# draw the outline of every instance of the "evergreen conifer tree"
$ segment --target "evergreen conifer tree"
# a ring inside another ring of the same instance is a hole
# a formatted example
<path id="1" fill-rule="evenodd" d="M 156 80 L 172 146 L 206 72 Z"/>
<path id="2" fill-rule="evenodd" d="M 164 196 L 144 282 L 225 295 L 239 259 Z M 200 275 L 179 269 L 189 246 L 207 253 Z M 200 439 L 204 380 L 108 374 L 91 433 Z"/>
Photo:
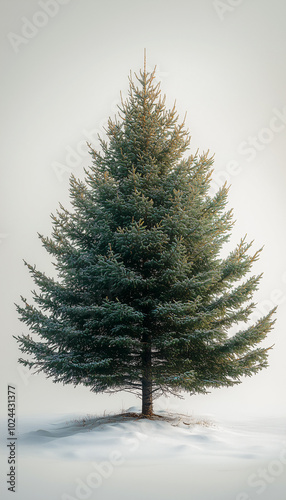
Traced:
<path id="1" fill-rule="evenodd" d="M 258 346 L 272 328 L 274 310 L 252 325 L 248 320 L 256 305 L 251 301 L 262 275 L 246 277 L 261 251 L 249 255 L 250 244 L 244 237 L 225 259 L 220 256 L 223 244 L 229 239 L 233 225 L 232 212 L 226 210 L 228 188 L 224 184 L 212 198 L 209 193 L 213 159 L 206 154 L 185 155 L 190 139 L 184 123 L 180 123 L 175 108 L 167 110 L 159 86 L 155 81 L 155 72 L 147 73 L 146 65 L 134 82 L 131 77 L 128 97 L 119 108 L 119 118 L 108 122 L 107 141 L 101 140 L 101 153 L 89 148 L 94 161 L 83 183 L 71 175 L 70 182 L 71 212 L 61 206 L 53 220 L 52 238 L 39 235 L 44 247 L 56 261 L 57 281 L 26 263 L 37 287 L 32 306 L 22 297 L 22 304 L 17 306 L 20 318 L 37 336 L 24 335 L 16 337 L 22 352 L 32 356 L 18 360 L 24 365 L 42 371 L 56 382 L 83 384 L 95 392 L 126 390 L 142 395 L 142 415 L 152 415 L 154 397 L 164 393 L 205 393 L 211 388 L 239 384 L 242 376 L 250 376 L 267 366 L 267 348 Z M 244 326 L 232 336 L 228 330 L 237 323 Z"/>

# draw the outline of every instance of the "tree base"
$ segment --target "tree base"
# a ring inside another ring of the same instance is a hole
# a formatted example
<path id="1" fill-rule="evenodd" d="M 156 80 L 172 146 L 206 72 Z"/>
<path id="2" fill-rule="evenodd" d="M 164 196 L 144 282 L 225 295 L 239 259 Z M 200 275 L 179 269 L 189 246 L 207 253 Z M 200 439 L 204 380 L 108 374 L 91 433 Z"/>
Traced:
<path id="1" fill-rule="evenodd" d="M 157 420 L 166 418 L 163 416 L 159 415 L 152 412 L 152 413 L 147 415 L 142 413 L 129 412 L 121 414 L 121 416 L 124 418 L 144 419 Z"/>

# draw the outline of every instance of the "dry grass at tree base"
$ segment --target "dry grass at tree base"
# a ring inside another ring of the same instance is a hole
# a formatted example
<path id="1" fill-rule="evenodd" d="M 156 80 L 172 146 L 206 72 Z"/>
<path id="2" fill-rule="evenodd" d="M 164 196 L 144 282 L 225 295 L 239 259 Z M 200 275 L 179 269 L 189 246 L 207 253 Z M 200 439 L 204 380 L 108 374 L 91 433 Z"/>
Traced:
<path id="1" fill-rule="evenodd" d="M 129 421 L 149 420 L 165 422 L 169 423 L 173 426 L 178 426 L 181 424 L 188 426 L 195 426 L 197 425 L 205 427 L 212 427 L 214 426 L 213 422 L 203 418 L 201 419 L 197 419 L 188 415 L 182 414 L 162 412 L 162 414 L 158 414 L 154 413 L 148 416 L 135 412 L 121 412 L 123 413 L 112 415 L 104 415 L 100 417 L 88 415 L 86 418 L 78 419 L 75 422 L 80 426 L 93 428 L 104 425 L 109 424 L 123 423 Z"/>

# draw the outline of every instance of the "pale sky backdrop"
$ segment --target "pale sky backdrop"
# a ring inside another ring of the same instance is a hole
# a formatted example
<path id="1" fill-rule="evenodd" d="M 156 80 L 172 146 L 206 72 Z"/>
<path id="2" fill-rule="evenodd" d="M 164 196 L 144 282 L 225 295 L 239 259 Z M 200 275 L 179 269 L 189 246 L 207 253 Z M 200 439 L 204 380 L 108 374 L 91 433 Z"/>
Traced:
<path id="1" fill-rule="evenodd" d="M 20 353 L 12 336 L 29 331 L 18 319 L 14 304 L 21 295 L 30 299 L 34 284 L 21 259 L 26 260 L 48 274 L 53 273 L 50 257 L 41 245 L 36 232 L 48 235 L 51 229 L 50 214 L 55 212 L 60 201 L 67 208 L 69 203 L 68 184 L 69 172 L 83 178 L 83 167 L 90 163 L 85 146 L 86 139 L 97 147 L 96 133 L 101 132 L 109 116 L 114 117 L 121 90 L 126 96 L 129 71 L 138 71 L 143 64 L 143 51 L 146 46 L 149 70 L 157 64 L 157 77 L 170 107 L 176 99 L 181 118 L 187 110 L 186 123 L 192 135 L 191 152 L 208 150 L 215 155 L 214 189 L 226 180 L 230 183 L 229 206 L 234 208 L 236 223 L 229 249 L 246 233 L 256 249 L 266 245 L 254 272 L 265 274 L 255 298 L 260 316 L 278 303 L 277 322 L 265 345 L 276 344 L 269 356 L 270 367 L 233 388 L 213 390 L 209 396 L 187 396 L 183 402 L 172 398 L 158 401 L 165 408 L 181 408 L 190 413 L 284 415 L 286 411 L 285 389 L 286 383 L 285 355 L 286 351 L 286 261 L 285 257 L 286 115 L 286 4 L 284 0 L 171 0 L 41 0 L 1 0 L 1 201 L 0 241 L 1 285 L 1 409 L 5 414 L 7 384 L 17 385 L 19 414 L 73 412 L 117 411 L 139 403 L 137 398 L 123 393 L 113 396 L 92 394 L 87 388 L 57 385 L 43 375 L 31 375 L 16 364 Z"/>

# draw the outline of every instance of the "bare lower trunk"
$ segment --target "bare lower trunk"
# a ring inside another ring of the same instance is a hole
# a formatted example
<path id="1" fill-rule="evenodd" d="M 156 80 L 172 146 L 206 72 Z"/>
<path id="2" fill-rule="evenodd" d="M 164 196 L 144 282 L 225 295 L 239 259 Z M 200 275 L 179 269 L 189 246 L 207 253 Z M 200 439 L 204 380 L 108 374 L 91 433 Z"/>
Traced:
<path id="1" fill-rule="evenodd" d="M 152 389 L 152 374 L 151 369 L 152 365 L 151 358 L 151 344 L 147 341 L 144 346 L 144 351 L 142 357 L 143 366 L 142 389 L 142 414 L 146 416 L 151 416 L 153 413 Z"/>
<path id="2" fill-rule="evenodd" d="M 142 382 L 142 414 L 146 416 L 151 416 L 153 413 L 152 391 L 152 381 L 147 379 L 148 378 L 143 377 Z"/>

